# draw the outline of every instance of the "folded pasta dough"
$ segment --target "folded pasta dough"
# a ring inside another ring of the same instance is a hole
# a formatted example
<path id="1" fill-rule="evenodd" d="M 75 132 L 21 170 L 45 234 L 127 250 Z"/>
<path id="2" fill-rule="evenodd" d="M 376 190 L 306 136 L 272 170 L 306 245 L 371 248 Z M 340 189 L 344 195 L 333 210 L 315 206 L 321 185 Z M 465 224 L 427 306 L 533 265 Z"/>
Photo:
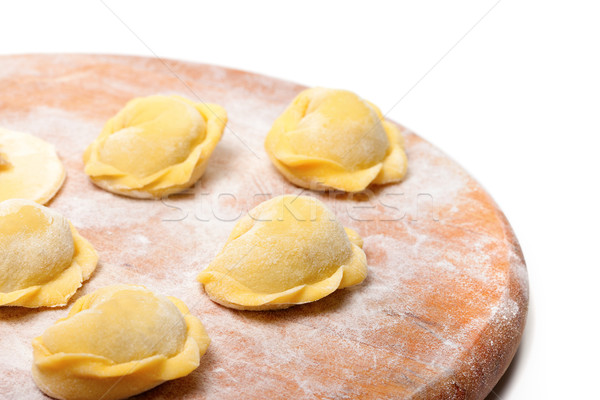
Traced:
<path id="1" fill-rule="evenodd" d="M 92 245 L 77 232 L 67 219 L 55 211 L 28 200 L 12 199 L 0 203 L 0 305 L 31 307 L 54 306 L 64 305 L 81 285 L 83 281 L 88 279 L 96 267 L 98 260 L 98 256 Z"/>
<path id="2" fill-rule="evenodd" d="M 57 155 L 53 146 L 41 139 L 26 133 L 18 132 L 0 128 L 0 201 L 19 198 L 34 201 L 40 204 L 44 204 L 51 200 L 63 185 L 66 175 L 65 168 Z"/>
<path id="3" fill-rule="evenodd" d="M 210 264 L 198 277 L 208 295 L 213 301 L 232 308 L 254 310 L 277 309 L 318 300 L 341 288 L 357 284 L 363 281 L 367 273 L 366 256 L 362 249 L 362 240 L 356 232 L 342 226 L 322 202 L 311 197 L 286 195 L 274 198 L 259 205 L 237 223 L 223 249 Z"/>
<path id="4" fill-rule="evenodd" d="M 141 286 L 127 285 L 115 285 L 100 289 L 77 300 L 66 317 L 58 321 L 33 341 L 33 378 L 39 388 L 49 396 L 66 400 L 123 399 L 148 390 L 164 382 L 188 375 L 199 366 L 200 358 L 206 351 L 210 341 L 200 321 L 190 314 L 185 304 L 176 298 L 157 295 Z"/>
<path id="5" fill-rule="evenodd" d="M 227 119 L 227 115 L 224 109 L 216 104 L 196 103 L 179 96 L 155 96 L 132 99 L 126 106 L 107 122 L 101 133 L 87 149 L 84 154 L 85 171 L 94 183 L 105 190 L 130 197 L 143 198 L 158 198 L 181 191 L 193 185 L 204 173 L 211 155 L 222 135 Z"/>
<path id="6" fill-rule="evenodd" d="M 403 138 L 397 126 L 385 120 L 379 109 L 373 104 L 348 91 L 322 88 L 313 88 L 302 91 L 274 123 L 265 140 L 266 151 L 277 169 L 291 182 L 301 187 L 316 190 L 329 190 L 334 189 L 350 192 L 358 192 L 364 190 L 369 184 L 384 184 L 403 180 L 407 170 L 407 160 L 403 145 Z"/>

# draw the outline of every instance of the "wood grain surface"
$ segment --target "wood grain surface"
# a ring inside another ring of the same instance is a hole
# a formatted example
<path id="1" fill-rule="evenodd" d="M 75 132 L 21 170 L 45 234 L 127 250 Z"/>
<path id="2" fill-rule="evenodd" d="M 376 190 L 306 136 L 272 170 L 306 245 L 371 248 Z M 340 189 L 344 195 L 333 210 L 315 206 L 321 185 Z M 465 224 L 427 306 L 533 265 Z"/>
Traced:
<path id="1" fill-rule="evenodd" d="M 139 283 L 157 292 L 181 298 L 205 326 L 213 342 L 197 370 L 186 377 L 162 385 L 138 397 L 146 399 L 347 399 L 395 399 L 399 398 L 482 399 L 490 392 L 514 356 L 524 327 L 528 301 L 527 275 L 522 253 L 507 220 L 488 194 L 457 164 L 432 145 L 404 128 L 410 172 L 403 183 L 372 188 L 357 196 L 340 193 L 307 193 L 325 202 L 343 223 L 363 235 L 370 274 L 363 284 L 337 292 L 317 302 L 275 312 L 246 312 L 227 309 L 210 301 L 194 278 L 221 248 L 236 220 L 257 204 L 280 193 L 306 193 L 284 180 L 271 164 L 263 148 L 263 140 L 272 122 L 303 87 L 295 84 L 232 69 L 183 62 L 136 57 L 85 55 L 25 55 L 0 57 L 0 127 L 28 132 L 53 143 L 67 170 L 67 182 L 49 206 L 63 213 L 100 252 L 100 266 L 74 298 L 113 283 Z M 83 173 L 82 153 L 108 119 L 133 97 L 155 94 L 179 94 L 195 100 L 218 103 L 228 110 L 229 124 L 201 180 L 193 189 L 161 201 L 136 200 L 114 195 L 95 187 Z M 68 307 L 49 309 L 0 308 L 0 398 L 15 399 L 44 399 L 31 380 L 31 340 L 68 311 Z"/>

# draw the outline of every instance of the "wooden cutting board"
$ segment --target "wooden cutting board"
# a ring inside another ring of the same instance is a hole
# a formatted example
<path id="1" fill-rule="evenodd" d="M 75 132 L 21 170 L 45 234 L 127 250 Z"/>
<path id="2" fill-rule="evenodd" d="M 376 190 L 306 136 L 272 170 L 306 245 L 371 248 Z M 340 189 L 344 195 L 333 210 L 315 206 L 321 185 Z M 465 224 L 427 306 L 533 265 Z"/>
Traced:
<path id="1" fill-rule="evenodd" d="M 360 195 L 309 193 L 325 202 L 343 223 L 363 235 L 370 274 L 363 284 L 337 292 L 318 302 L 273 312 L 243 312 L 224 308 L 210 301 L 194 279 L 223 245 L 237 218 L 261 202 L 279 194 L 304 192 L 278 175 L 263 149 L 263 140 L 272 123 L 303 86 L 241 71 L 214 66 L 138 57 L 84 55 L 28 55 L 0 57 L 0 127 L 32 133 L 54 144 L 69 173 L 66 184 L 49 206 L 63 213 L 99 251 L 101 262 L 93 277 L 77 292 L 75 299 L 102 286 L 118 283 L 141 284 L 159 293 L 180 297 L 203 322 L 213 341 L 199 368 L 187 377 L 167 383 L 138 397 L 146 399 L 291 399 L 484 398 L 505 371 L 518 346 L 526 318 L 528 299 L 527 273 L 518 242 L 502 212 L 474 179 L 434 146 L 404 128 L 410 173 L 403 183 L 374 188 Z M 178 94 L 197 100 L 223 105 L 229 113 L 228 127 L 211 160 L 206 173 L 194 189 L 163 201 L 135 200 L 110 194 L 93 186 L 83 172 L 82 153 L 108 119 L 133 97 L 155 94 Z M 30 378 L 31 340 L 68 312 L 68 307 L 49 309 L 0 308 L 0 398 L 15 399 L 44 399 Z"/>

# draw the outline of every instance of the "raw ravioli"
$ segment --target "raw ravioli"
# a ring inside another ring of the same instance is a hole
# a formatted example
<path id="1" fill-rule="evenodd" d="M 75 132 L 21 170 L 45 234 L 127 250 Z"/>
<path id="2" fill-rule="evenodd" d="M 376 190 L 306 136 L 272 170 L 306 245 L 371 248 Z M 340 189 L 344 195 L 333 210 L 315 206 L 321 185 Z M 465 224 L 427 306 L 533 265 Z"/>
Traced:
<path id="1" fill-rule="evenodd" d="M 49 396 L 67 400 L 88 400 L 96 399 L 111 400 L 127 398 L 150 389 L 166 381 L 185 376 L 196 369 L 210 342 L 201 322 L 190 314 L 185 304 L 176 298 L 156 295 L 142 286 L 124 285 L 115 285 L 100 289 L 77 300 L 66 318 L 59 320 L 33 341 L 33 377 L 39 388 Z"/>
<path id="2" fill-rule="evenodd" d="M 105 190 L 130 197 L 143 198 L 158 198 L 182 191 L 196 183 L 204 173 L 211 155 L 222 135 L 227 121 L 227 114 L 223 108 L 214 104 L 196 103 L 179 96 L 155 96 L 132 99 L 126 106 L 107 122 L 101 133 L 87 149 L 84 154 L 85 171 L 94 183 Z"/>
<path id="3" fill-rule="evenodd" d="M 356 232 L 342 226 L 322 202 L 311 197 L 286 195 L 274 198 L 259 205 L 237 223 L 223 249 L 210 264 L 198 277 L 208 295 L 212 300 L 225 306 L 238 309 L 259 310 L 284 308 L 321 299 L 338 289 L 358 284 L 363 281 L 367 273 L 366 256 L 362 249 L 362 240 Z"/>
<path id="4" fill-rule="evenodd" d="M 275 122 L 266 138 L 265 147 L 268 154 L 277 169 L 290 181 L 298 186 L 314 190 L 329 190 L 334 189 L 350 192 L 358 192 L 364 190 L 369 184 L 385 184 L 403 180 L 407 170 L 407 160 L 403 145 L 403 138 L 397 126 L 385 120 L 379 109 L 373 104 L 348 91 L 322 88 L 312 88 L 301 92 Z"/>
<path id="5" fill-rule="evenodd" d="M 0 202 L 0 306 L 4 305 L 30 307 L 57 306 L 66 304 L 83 282 L 88 279 L 96 267 L 98 260 L 98 256 L 92 245 L 80 235 L 67 219 L 55 211 L 28 200 L 14 199 Z"/>
<path id="6" fill-rule="evenodd" d="M 39 138 L 26 133 L 12 131 L 0 128 L 0 201 L 18 198 L 31 200 L 43 205 L 51 200 L 59 190 L 64 182 L 66 175 L 65 170 L 52 145 Z"/>

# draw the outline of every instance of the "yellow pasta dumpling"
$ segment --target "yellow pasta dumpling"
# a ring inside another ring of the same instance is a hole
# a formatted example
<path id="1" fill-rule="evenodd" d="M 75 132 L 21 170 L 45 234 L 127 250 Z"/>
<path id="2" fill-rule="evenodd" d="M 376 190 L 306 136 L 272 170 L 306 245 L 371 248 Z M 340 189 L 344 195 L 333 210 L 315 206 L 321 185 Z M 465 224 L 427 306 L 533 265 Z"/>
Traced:
<path id="1" fill-rule="evenodd" d="M 81 285 L 83 281 L 88 279 L 96 267 L 98 259 L 97 253 L 89 242 L 78 234 L 76 229 L 61 215 L 50 209 L 28 200 L 14 199 L 0 202 L 0 306 L 12 306 L 35 307 L 64 305 Z"/>
<path id="2" fill-rule="evenodd" d="M 66 317 L 58 321 L 33 341 L 33 378 L 38 387 L 46 394 L 55 398 L 67 400 L 111 400 L 127 398 L 150 389 L 166 381 L 186 376 L 198 367 L 201 356 L 205 354 L 210 341 L 202 324 L 196 317 L 192 316 L 184 303 L 176 298 L 157 295 L 141 286 L 127 285 L 115 285 L 100 289 L 77 300 Z"/>
<path id="3" fill-rule="evenodd" d="M 221 137 L 227 121 L 227 114 L 223 108 L 214 104 L 196 103 L 179 96 L 155 96 L 132 99 L 126 106 L 107 122 L 101 133 L 87 149 L 84 154 L 85 172 L 96 185 L 111 192 L 131 197 L 142 198 L 157 198 L 179 192 L 193 185 L 204 174 L 209 158 Z"/>
<path id="4" fill-rule="evenodd" d="M 239 309 L 260 310 L 286 308 L 293 305 L 315 301 L 328 295 L 337 289 L 354 285 L 363 281 L 367 273 L 366 256 L 362 249 L 362 240 L 356 232 L 341 225 L 323 203 L 311 197 L 284 195 L 261 203 L 240 220 L 234 228 L 223 249 L 210 264 L 198 277 L 209 297 L 214 301 L 228 307 Z"/>
<path id="5" fill-rule="evenodd" d="M 373 104 L 348 91 L 322 88 L 313 88 L 302 91 L 274 123 L 266 138 L 265 149 L 277 169 L 290 181 L 298 186 L 314 190 L 329 190 L 334 189 L 350 192 L 358 192 L 364 190 L 369 184 L 384 184 L 403 180 L 407 170 L 407 159 L 404 151 L 402 134 L 395 125 L 385 120 L 380 110 Z"/>
<path id="6" fill-rule="evenodd" d="M 31 200 L 41 204 L 45 204 L 54 197 L 61 187 L 66 177 L 66 173 L 63 165 L 56 153 L 53 146 L 41 139 L 25 133 L 7 130 L 0 128 L 0 201 L 18 198 Z"/>

